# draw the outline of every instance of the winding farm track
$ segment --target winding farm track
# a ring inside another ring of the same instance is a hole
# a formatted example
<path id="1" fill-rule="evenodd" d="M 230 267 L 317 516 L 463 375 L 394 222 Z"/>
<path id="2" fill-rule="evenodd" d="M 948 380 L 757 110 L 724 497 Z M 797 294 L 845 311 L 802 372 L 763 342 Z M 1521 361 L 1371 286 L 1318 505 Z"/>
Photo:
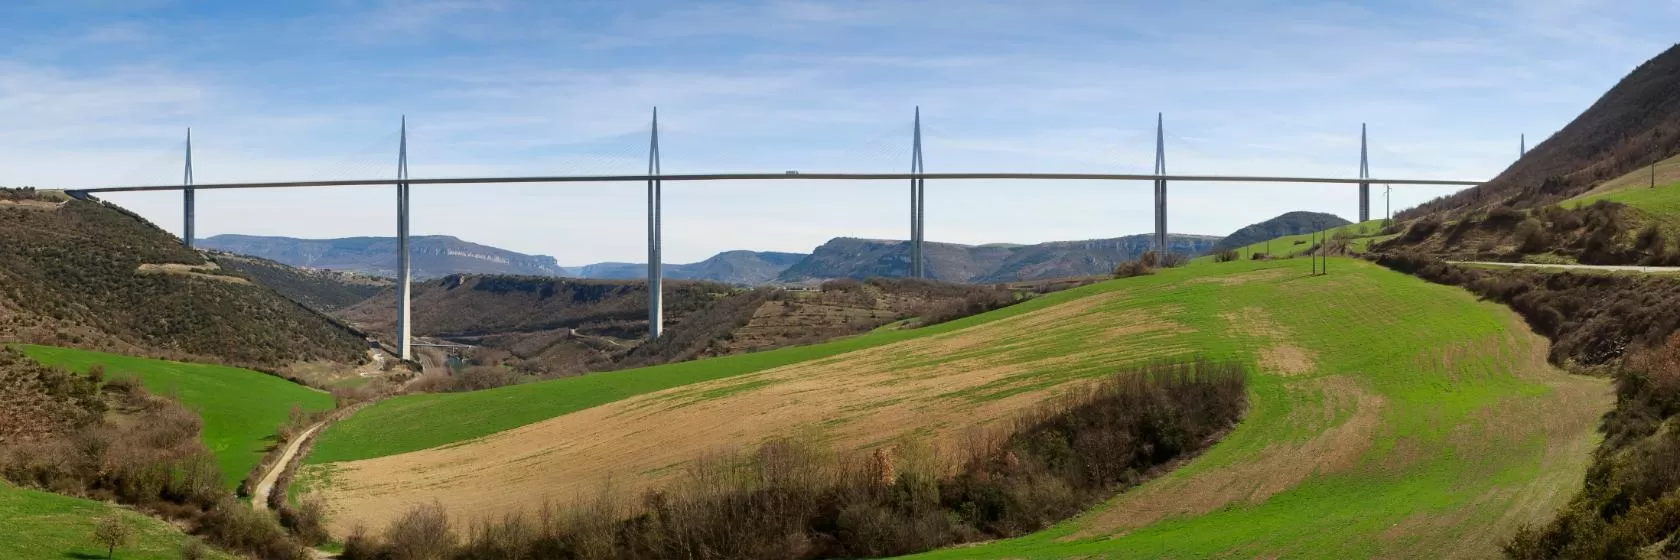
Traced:
<path id="1" fill-rule="evenodd" d="M 317 423 L 289 440 L 286 448 L 279 459 L 260 479 L 253 492 L 252 507 L 260 511 L 268 509 L 269 498 L 279 477 L 291 463 L 302 444 L 317 430 L 322 427 L 325 423 Z"/>

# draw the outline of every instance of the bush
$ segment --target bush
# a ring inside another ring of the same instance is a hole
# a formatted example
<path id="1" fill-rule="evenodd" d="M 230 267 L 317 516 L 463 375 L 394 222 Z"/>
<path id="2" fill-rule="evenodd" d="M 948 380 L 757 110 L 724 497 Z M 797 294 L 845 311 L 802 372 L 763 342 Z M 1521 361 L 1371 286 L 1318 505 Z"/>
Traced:
<path id="1" fill-rule="evenodd" d="M 429 505 L 413 508 L 391 524 L 385 532 L 384 556 L 394 560 L 426 560 L 446 557 L 456 544 L 456 537 L 451 531 L 448 516 L 441 504 L 435 502 Z"/>
<path id="2" fill-rule="evenodd" d="M 1219 263 L 1235 261 L 1240 259 L 1240 253 L 1235 250 L 1225 250 L 1214 253 L 1213 257 L 1214 261 Z"/>
<path id="3" fill-rule="evenodd" d="M 1113 274 L 1113 278 L 1126 278 L 1154 274 L 1154 269 L 1142 259 L 1125 261 L 1117 266 Z"/>

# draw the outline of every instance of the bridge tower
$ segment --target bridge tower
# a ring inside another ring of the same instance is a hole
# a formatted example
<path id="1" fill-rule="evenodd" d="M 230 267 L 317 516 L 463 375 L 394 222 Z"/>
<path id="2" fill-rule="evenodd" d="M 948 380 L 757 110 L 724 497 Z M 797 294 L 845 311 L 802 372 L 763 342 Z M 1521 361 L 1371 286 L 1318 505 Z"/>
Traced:
<path id="1" fill-rule="evenodd" d="M 910 179 L 911 193 L 910 268 L 909 275 L 916 278 L 925 278 L 924 236 L 925 210 L 925 179 L 919 176 L 926 171 L 923 164 L 921 128 L 918 105 L 915 110 L 913 133 L 913 146 L 911 172 L 914 176 Z"/>
<path id="2" fill-rule="evenodd" d="M 1359 187 L 1359 222 L 1364 222 L 1370 220 L 1370 182 L 1360 182 Z M 1370 177 L 1368 165 L 1368 159 L 1366 129 L 1366 123 L 1361 124 L 1361 145 L 1359 179 L 1366 179 Z"/>
<path id="3" fill-rule="evenodd" d="M 406 131 L 406 116 L 402 116 L 397 177 L 397 226 L 398 248 L 397 283 L 398 300 L 397 321 L 397 332 L 399 353 L 401 360 L 408 361 L 413 359 L 412 348 L 411 298 L 412 292 L 409 228 L 409 194 Z"/>
<path id="4" fill-rule="evenodd" d="M 195 219 L 193 179 L 191 131 L 190 126 L 187 131 L 185 150 L 185 158 L 183 187 L 184 221 L 182 237 L 185 247 L 192 249 L 195 245 L 195 236 L 194 225 Z"/>
<path id="5" fill-rule="evenodd" d="M 1162 113 L 1158 113 L 1157 120 L 1156 151 L 1154 169 L 1155 177 L 1154 184 L 1155 233 L 1154 246 L 1158 258 L 1164 258 L 1168 250 L 1167 215 L 1167 182 L 1165 178 L 1166 170 L 1164 151 L 1164 130 Z"/>
<path id="6" fill-rule="evenodd" d="M 1519 157 L 1526 156 L 1526 134 L 1519 134 Z"/>
<path id="7" fill-rule="evenodd" d="M 653 110 L 648 168 L 648 266 L 647 272 L 649 295 L 649 340 L 661 337 L 663 320 L 662 303 L 663 270 L 662 263 L 662 181 L 659 177 L 662 173 L 659 147 L 657 121 L 657 106 Z"/>

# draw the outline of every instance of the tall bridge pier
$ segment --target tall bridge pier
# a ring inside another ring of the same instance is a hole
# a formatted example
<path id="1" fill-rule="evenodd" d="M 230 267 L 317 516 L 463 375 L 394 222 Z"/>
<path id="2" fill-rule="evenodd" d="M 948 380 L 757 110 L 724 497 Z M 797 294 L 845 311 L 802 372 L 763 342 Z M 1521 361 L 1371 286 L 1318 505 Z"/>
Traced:
<path id="1" fill-rule="evenodd" d="M 182 238 L 186 248 L 191 249 L 195 246 L 194 236 L 195 208 L 193 181 L 191 137 L 191 129 L 188 127 L 185 148 L 185 160 L 183 180 L 183 216 L 184 222 Z"/>
<path id="2" fill-rule="evenodd" d="M 412 331 L 411 312 L 412 282 L 411 275 L 409 225 L 409 190 L 406 145 L 406 119 L 404 115 L 401 127 L 397 179 L 397 218 L 398 252 L 397 279 L 398 309 L 396 326 L 400 359 L 407 361 L 413 359 L 411 329 Z"/>
<path id="3" fill-rule="evenodd" d="M 911 190 L 910 260 L 909 265 L 909 277 L 926 278 L 924 252 L 925 186 L 924 167 L 922 153 L 921 128 L 919 113 L 917 106 L 914 118 L 912 159 L 910 184 Z"/>
<path id="4" fill-rule="evenodd" d="M 1370 188 L 1371 182 L 1364 181 L 1359 184 L 1359 203 L 1358 222 L 1362 223 L 1370 220 L 1370 209 L 1371 205 Z M 1366 125 L 1362 122 L 1361 129 L 1361 143 L 1359 179 L 1370 179 L 1367 152 Z"/>
<path id="5" fill-rule="evenodd" d="M 649 326 L 648 336 L 650 340 L 657 339 L 661 336 L 663 319 L 662 304 L 663 271 L 662 264 L 662 189 L 660 155 L 658 137 L 657 107 L 653 111 L 650 139 L 648 170 L 648 268 L 647 272 L 649 296 L 648 320 Z"/>
<path id="6" fill-rule="evenodd" d="M 1154 214 L 1155 224 L 1154 249 L 1158 258 L 1164 258 L 1169 250 L 1168 237 L 1167 190 L 1166 169 L 1164 153 L 1164 130 L 1162 113 L 1158 113 L 1157 118 L 1156 154 L 1154 168 Z"/>

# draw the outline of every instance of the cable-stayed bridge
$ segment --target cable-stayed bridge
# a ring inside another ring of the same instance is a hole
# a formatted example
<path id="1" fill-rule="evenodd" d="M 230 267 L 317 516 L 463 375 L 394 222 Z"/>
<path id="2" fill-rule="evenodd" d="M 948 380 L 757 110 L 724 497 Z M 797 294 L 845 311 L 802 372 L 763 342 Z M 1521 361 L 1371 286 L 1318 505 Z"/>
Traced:
<path id="1" fill-rule="evenodd" d="M 408 172 L 406 118 L 400 128 L 397 172 L 390 178 L 218 183 L 194 184 L 190 129 L 186 140 L 183 180 L 178 184 L 78 187 L 63 188 L 78 199 L 101 193 L 183 191 L 183 242 L 190 248 L 194 242 L 195 190 L 394 186 L 397 192 L 398 284 L 397 331 L 400 358 L 413 360 L 409 226 L 410 187 L 414 185 L 623 182 L 647 182 L 648 221 L 649 337 L 658 338 L 662 330 L 662 184 L 667 181 L 850 181 L 909 180 L 911 186 L 909 215 L 910 277 L 924 277 L 925 185 L 927 180 L 952 181 L 1002 179 L 1070 181 L 1152 181 L 1155 216 L 1153 246 L 1162 253 L 1168 251 L 1168 185 L 1175 182 L 1343 184 L 1359 187 L 1358 217 L 1361 222 L 1370 220 L 1371 184 L 1404 185 L 1475 186 L 1483 181 L 1370 177 L 1365 127 L 1361 126 L 1359 177 L 1338 177 L 1211 175 L 1172 175 L 1166 171 L 1164 126 L 1158 113 L 1154 173 L 1148 174 L 1016 172 L 925 172 L 922 160 L 922 124 L 918 109 L 914 118 L 910 170 L 904 173 L 803 173 L 795 171 L 756 173 L 663 174 L 660 158 L 657 108 L 649 131 L 646 174 L 628 174 L 411 178 Z"/>

